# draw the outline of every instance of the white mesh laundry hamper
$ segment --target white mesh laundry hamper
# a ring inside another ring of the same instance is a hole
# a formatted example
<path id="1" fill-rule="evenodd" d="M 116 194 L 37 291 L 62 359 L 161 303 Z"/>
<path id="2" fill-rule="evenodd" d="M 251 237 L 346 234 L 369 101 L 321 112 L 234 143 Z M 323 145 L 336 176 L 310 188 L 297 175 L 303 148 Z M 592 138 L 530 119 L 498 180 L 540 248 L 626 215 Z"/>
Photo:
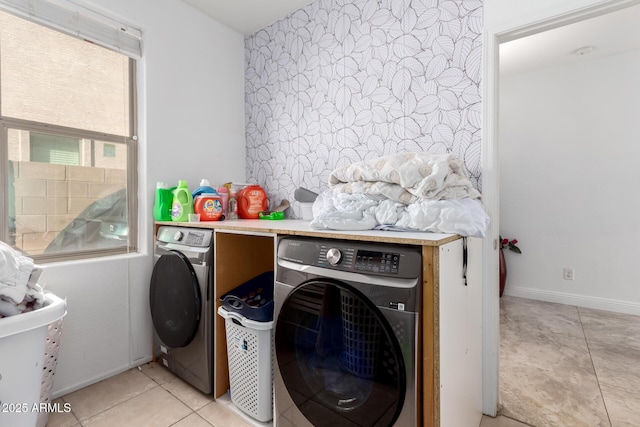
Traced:
<path id="1" fill-rule="evenodd" d="M 273 404 L 272 381 L 273 376 L 272 361 L 272 335 L 273 321 L 264 322 L 251 320 L 237 313 L 228 311 L 223 307 L 218 307 L 218 314 L 225 319 L 225 323 L 229 371 L 231 401 L 243 412 L 261 422 L 267 422 L 273 418 Z"/>
<path id="2" fill-rule="evenodd" d="M 48 331 L 46 339 L 43 369 L 43 374 L 41 384 L 40 403 L 47 405 L 51 403 L 51 398 L 55 372 L 57 364 L 57 359 L 63 323 L 63 318 L 60 319 L 48 325 Z M 38 414 L 36 427 L 45 427 L 48 421 L 49 411 L 43 411 Z"/>
<path id="3" fill-rule="evenodd" d="M 0 377 L 0 400 L 6 412 L 0 413 L 0 425 L 15 427 L 33 427 L 37 424 L 40 412 L 41 395 L 44 369 L 47 364 L 45 357 L 49 332 L 49 326 L 63 318 L 66 313 L 66 301 L 59 298 L 53 294 L 45 294 L 45 304 L 42 308 L 26 313 L 0 319 Z"/>

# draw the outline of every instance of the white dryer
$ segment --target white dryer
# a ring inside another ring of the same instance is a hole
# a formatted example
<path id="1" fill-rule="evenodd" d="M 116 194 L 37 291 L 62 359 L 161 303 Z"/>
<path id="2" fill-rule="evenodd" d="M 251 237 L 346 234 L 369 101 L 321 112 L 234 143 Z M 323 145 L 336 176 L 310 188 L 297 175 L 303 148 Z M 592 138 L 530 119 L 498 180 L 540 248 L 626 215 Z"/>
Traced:
<path id="1" fill-rule="evenodd" d="M 211 394 L 213 381 L 212 358 L 213 336 L 213 313 L 214 305 L 212 301 L 213 267 L 213 231 L 171 226 L 163 226 L 158 229 L 154 257 L 155 262 L 150 285 L 150 307 L 155 333 L 155 351 L 161 363 L 174 373 L 204 393 Z"/>

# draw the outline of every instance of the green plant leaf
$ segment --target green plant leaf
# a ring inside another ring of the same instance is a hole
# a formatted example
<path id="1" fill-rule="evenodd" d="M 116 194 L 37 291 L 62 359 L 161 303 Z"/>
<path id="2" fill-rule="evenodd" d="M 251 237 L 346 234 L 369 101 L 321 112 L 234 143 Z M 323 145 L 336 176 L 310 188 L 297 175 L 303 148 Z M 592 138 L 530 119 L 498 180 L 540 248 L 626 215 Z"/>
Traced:
<path id="1" fill-rule="evenodd" d="M 520 249 L 516 246 L 511 244 L 509 244 L 509 249 L 514 252 L 521 254 L 522 253 Z"/>

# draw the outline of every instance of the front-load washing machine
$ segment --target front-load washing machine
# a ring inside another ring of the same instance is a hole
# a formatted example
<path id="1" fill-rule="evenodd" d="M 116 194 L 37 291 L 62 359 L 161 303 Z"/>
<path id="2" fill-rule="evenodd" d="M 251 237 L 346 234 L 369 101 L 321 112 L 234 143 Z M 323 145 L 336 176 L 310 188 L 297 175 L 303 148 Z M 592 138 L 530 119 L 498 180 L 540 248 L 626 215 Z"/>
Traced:
<path id="1" fill-rule="evenodd" d="M 171 226 L 163 226 L 158 229 L 154 257 L 155 262 L 150 285 L 150 307 L 155 333 L 155 351 L 161 363 L 174 373 L 204 393 L 211 394 L 213 381 L 212 358 L 213 336 L 213 314 L 212 293 L 213 231 Z"/>
<path id="2" fill-rule="evenodd" d="M 420 293 L 422 264 L 420 247 L 297 237 L 286 237 L 278 242 L 275 289 L 274 386 L 275 409 L 274 420 L 279 427 L 328 426 L 394 426 L 413 427 L 418 425 L 418 375 L 417 370 Z"/>

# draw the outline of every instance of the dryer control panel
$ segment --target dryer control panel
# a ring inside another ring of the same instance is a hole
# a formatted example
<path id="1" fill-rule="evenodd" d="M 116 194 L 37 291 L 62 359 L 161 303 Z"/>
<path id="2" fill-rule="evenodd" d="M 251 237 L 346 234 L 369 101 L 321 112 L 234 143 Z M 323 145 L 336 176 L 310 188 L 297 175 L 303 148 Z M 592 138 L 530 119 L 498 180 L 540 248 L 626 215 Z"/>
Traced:
<path id="1" fill-rule="evenodd" d="M 166 243 L 172 243 L 184 245 L 192 247 L 205 248 L 211 245 L 213 238 L 213 231 L 182 227 L 177 227 L 163 226 L 158 231 L 157 242 Z"/>

